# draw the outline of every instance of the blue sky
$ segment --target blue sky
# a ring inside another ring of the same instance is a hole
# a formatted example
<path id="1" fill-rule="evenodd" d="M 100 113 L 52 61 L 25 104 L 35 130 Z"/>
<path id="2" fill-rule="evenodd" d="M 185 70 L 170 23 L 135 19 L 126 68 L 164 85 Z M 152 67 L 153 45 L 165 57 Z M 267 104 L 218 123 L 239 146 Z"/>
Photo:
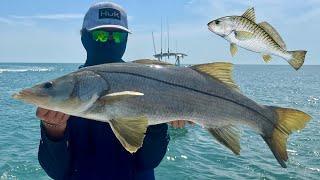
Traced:
<path id="1" fill-rule="evenodd" d="M 183 63 L 205 63 L 219 60 L 228 61 L 238 64 L 264 64 L 261 55 L 241 49 L 233 59 L 229 52 L 229 44 L 222 38 L 208 31 L 206 24 L 211 20 L 226 15 L 240 15 L 251 6 L 255 7 L 257 22 L 267 21 L 277 29 L 286 43 L 289 50 L 304 49 L 308 50 L 306 64 L 320 64 L 320 50 L 319 46 L 320 38 L 319 32 L 320 28 L 320 0 L 263 0 L 251 1 L 229 0 L 124 0 L 113 0 L 125 8 L 129 16 L 129 27 L 133 33 L 129 36 L 128 46 L 124 60 L 130 60 L 152 57 L 153 49 L 151 32 L 154 31 L 158 52 L 160 47 L 160 23 L 162 18 L 164 22 L 169 19 L 171 46 L 173 50 L 177 49 L 188 54 Z M 16 0 L 0 0 L 0 62 L 72 62 L 79 63 L 84 62 L 86 55 L 80 40 L 80 33 L 83 17 L 90 5 L 99 1 L 80 0 L 30 0 L 26 1 Z M 282 58 L 274 57 L 271 64 L 287 64 Z"/>

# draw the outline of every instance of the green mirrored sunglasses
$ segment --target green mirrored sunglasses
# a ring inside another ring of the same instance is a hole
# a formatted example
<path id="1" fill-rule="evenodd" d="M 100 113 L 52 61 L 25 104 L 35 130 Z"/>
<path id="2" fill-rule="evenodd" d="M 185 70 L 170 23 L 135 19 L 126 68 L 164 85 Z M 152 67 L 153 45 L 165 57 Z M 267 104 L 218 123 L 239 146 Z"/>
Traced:
<path id="1" fill-rule="evenodd" d="M 107 42 L 110 38 L 111 36 L 112 40 L 114 40 L 115 43 L 119 43 L 123 42 L 126 36 L 126 32 L 112 32 L 101 30 L 93 30 L 95 31 L 91 31 L 92 37 L 95 41 L 101 42 L 103 43 Z"/>

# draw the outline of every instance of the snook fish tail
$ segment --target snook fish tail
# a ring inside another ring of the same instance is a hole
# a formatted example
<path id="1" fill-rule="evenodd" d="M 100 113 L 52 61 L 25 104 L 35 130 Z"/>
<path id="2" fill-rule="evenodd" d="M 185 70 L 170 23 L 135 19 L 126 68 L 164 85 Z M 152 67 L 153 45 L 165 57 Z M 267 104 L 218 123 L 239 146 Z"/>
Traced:
<path id="1" fill-rule="evenodd" d="M 311 119 L 311 116 L 301 111 L 294 109 L 275 107 L 269 106 L 276 114 L 276 118 L 274 126 L 272 132 L 264 132 L 269 134 L 270 135 L 263 134 L 262 137 L 268 145 L 277 160 L 282 167 L 285 168 L 287 167 L 285 163 L 288 159 L 287 150 L 287 140 L 289 136 L 293 131 L 297 131 L 303 129 L 308 121 Z"/>

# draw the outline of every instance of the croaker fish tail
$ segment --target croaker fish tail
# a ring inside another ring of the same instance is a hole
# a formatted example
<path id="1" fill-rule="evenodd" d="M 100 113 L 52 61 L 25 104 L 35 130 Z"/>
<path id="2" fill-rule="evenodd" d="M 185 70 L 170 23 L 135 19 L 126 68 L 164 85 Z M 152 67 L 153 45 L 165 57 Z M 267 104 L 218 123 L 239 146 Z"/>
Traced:
<path id="1" fill-rule="evenodd" d="M 285 168 L 287 167 L 285 163 L 288 159 L 287 150 L 287 140 L 289 136 L 293 131 L 297 131 L 303 129 L 308 121 L 311 119 L 311 116 L 301 111 L 294 109 L 275 107 L 270 107 L 272 106 L 268 107 L 270 108 L 276 113 L 277 117 L 277 118 L 275 122 L 273 132 L 271 132 L 269 136 L 261 135 L 271 150 L 277 160 L 282 167 Z"/>
<path id="2" fill-rule="evenodd" d="M 304 62 L 307 51 L 301 50 L 297 50 L 299 51 L 288 51 L 292 56 L 292 58 L 288 60 L 288 62 L 293 68 L 297 70 L 300 69 Z"/>

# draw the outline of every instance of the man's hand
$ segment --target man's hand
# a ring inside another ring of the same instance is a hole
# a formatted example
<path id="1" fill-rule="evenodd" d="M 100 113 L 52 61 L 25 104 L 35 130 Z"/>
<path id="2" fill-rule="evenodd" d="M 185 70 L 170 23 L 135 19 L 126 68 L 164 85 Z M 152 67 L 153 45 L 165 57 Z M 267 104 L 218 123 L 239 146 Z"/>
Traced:
<path id="1" fill-rule="evenodd" d="M 172 121 L 168 123 L 173 126 L 175 128 L 184 128 L 187 123 L 194 125 L 195 124 L 191 121 L 179 120 L 175 120 L 177 121 Z"/>
<path id="2" fill-rule="evenodd" d="M 36 116 L 43 121 L 43 125 L 45 128 L 48 135 L 53 138 L 56 139 L 62 138 L 64 134 L 67 124 L 67 120 L 68 120 L 70 116 L 66 114 L 59 112 L 54 111 L 45 109 L 38 107 L 37 109 Z"/>

